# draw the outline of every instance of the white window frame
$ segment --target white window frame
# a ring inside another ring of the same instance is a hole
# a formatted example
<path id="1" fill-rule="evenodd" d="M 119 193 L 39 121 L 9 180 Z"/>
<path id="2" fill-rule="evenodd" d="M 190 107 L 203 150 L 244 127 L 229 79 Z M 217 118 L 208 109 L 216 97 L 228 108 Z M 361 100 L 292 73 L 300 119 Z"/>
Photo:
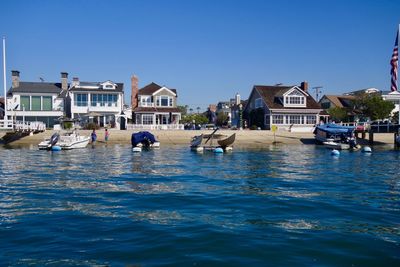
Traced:
<path id="1" fill-rule="evenodd" d="M 262 100 L 261 98 L 256 98 L 254 102 L 255 108 L 259 108 L 263 107 Z"/>
<path id="2" fill-rule="evenodd" d="M 145 125 L 153 125 L 154 121 L 154 118 L 153 114 L 142 114 L 142 124 Z"/>
<path id="3" fill-rule="evenodd" d="M 272 115 L 272 124 L 284 124 L 284 115 L 278 114 L 274 115 Z"/>
<path id="4" fill-rule="evenodd" d="M 306 124 L 310 124 L 312 125 L 316 124 L 317 119 L 315 115 L 306 115 Z"/>
<path id="5" fill-rule="evenodd" d="M 301 93 L 298 90 L 294 89 L 294 90 L 290 92 L 290 93 L 284 96 L 284 106 L 287 107 L 306 107 L 306 97 Z"/>

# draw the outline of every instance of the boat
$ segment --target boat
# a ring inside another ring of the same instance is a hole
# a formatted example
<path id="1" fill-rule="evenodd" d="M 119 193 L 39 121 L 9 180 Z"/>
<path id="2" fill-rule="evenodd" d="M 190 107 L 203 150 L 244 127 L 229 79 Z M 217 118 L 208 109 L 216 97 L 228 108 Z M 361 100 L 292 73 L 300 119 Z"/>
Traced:
<path id="1" fill-rule="evenodd" d="M 224 139 L 217 140 L 217 144 L 218 143 L 220 147 L 224 149 L 224 148 L 231 147 L 231 146 L 234 142 L 235 141 L 236 133 L 235 133 L 230 136 Z"/>
<path id="2" fill-rule="evenodd" d="M 141 152 L 143 148 L 147 149 L 152 148 L 159 148 L 160 146 L 160 142 L 155 139 L 154 135 L 147 131 L 142 131 L 137 133 L 133 133 L 131 137 L 132 151 L 135 152 Z"/>
<path id="3" fill-rule="evenodd" d="M 222 134 L 215 134 L 218 129 L 214 130 L 211 134 L 203 134 L 196 136 L 192 137 L 192 139 L 190 145 L 191 150 L 197 151 L 200 152 L 206 150 L 214 151 L 218 148 L 223 149 L 223 151 L 228 151 L 232 150 L 232 144 L 234 143 L 236 135 L 235 133 L 229 136 Z M 215 144 L 215 140 L 216 142 L 218 144 Z"/>
<path id="4" fill-rule="evenodd" d="M 360 147 L 356 142 L 354 131 L 355 131 L 355 127 L 338 125 L 334 124 L 324 124 L 316 127 L 314 131 L 316 143 L 322 143 L 325 147 L 333 149 L 342 150 L 358 150 Z"/>
<path id="5" fill-rule="evenodd" d="M 38 144 L 38 148 L 41 150 L 51 150 L 53 146 L 57 146 L 59 147 L 63 150 L 68 150 L 80 148 L 85 148 L 88 144 L 90 140 L 89 136 L 78 135 L 80 134 L 75 131 L 71 131 L 73 132 L 66 132 L 61 135 L 58 133 L 54 133 L 51 137 L 50 139 L 47 139 L 43 141 Z"/>

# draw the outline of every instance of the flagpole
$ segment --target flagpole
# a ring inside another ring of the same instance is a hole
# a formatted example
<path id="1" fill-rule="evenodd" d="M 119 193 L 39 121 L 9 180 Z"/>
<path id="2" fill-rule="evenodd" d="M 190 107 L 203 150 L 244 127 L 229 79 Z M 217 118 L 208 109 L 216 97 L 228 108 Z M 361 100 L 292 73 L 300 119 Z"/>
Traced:
<path id="1" fill-rule="evenodd" d="M 4 85 L 3 83 L 4 89 L 4 118 L 2 119 L 6 120 L 8 119 L 7 114 L 7 101 L 6 76 L 6 54 L 5 41 L 5 37 L 3 37 L 3 79 Z M 5 121 L 4 122 L 5 124 Z"/>

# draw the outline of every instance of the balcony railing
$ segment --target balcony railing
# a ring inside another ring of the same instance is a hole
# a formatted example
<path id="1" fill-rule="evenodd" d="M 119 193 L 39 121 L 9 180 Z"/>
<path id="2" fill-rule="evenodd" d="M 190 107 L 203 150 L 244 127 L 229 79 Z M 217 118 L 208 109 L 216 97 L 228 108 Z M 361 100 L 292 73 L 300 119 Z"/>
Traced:
<path id="1" fill-rule="evenodd" d="M 184 130 L 184 125 L 182 124 L 165 124 L 157 125 L 139 124 L 127 124 L 127 130 Z"/>

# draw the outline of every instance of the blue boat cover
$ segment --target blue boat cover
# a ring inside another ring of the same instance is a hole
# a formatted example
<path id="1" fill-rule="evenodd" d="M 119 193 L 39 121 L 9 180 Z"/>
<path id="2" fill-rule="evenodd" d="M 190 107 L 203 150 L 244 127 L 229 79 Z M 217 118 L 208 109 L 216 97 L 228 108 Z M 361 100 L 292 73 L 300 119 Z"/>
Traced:
<path id="1" fill-rule="evenodd" d="M 147 145 L 152 144 L 157 141 L 156 140 L 154 136 L 154 135 L 149 132 L 145 131 L 141 131 L 143 132 L 133 133 L 131 137 L 131 141 L 132 147 L 134 147 L 141 143 L 146 146 Z"/>
<path id="2" fill-rule="evenodd" d="M 345 126 L 334 124 L 324 124 L 316 127 L 316 131 L 318 129 L 325 132 L 333 134 L 347 133 L 349 134 L 353 132 L 355 128 L 356 127 L 349 126 Z"/>

